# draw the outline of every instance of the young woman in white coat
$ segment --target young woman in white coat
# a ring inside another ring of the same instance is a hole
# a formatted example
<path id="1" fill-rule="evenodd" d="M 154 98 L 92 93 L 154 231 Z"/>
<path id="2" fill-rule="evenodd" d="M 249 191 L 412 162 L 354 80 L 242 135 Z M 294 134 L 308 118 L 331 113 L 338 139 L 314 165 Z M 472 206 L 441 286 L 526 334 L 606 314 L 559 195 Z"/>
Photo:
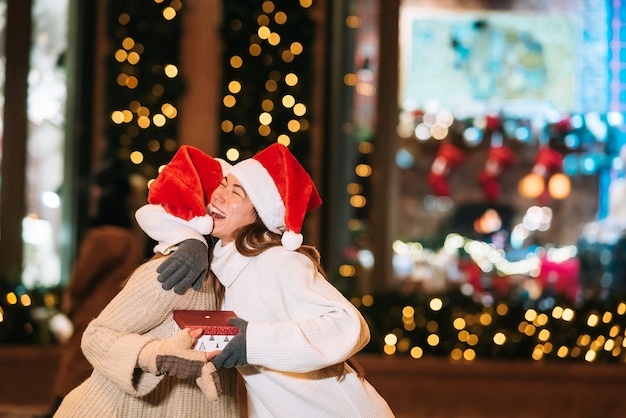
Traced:
<path id="1" fill-rule="evenodd" d="M 273 144 L 256 155 L 233 166 L 212 195 L 209 210 L 213 218 L 214 227 L 211 235 L 217 239 L 210 262 L 211 274 L 224 286 L 223 310 L 233 310 L 238 316 L 230 321 L 239 328 L 239 333 L 212 362 L 217 367 L 236 367 L 245 382 L 248 399 L 248 413 L 250 417 L 347 417 L 392 417 L 393 413 L 387 403 L 353 366 L 349 359 L 366 345 L 370 337 L 368 326 L 360 313 L 326 278 L 316 249 L 302 244 L 301 229 L 305 213 L 321 205 L 321 199 L 309 175 L 285 146 Z M 159 280 L 166 282 L 176 275 L 170 271 Z M 185 255 L 180 251 L 179 259 Z"/>

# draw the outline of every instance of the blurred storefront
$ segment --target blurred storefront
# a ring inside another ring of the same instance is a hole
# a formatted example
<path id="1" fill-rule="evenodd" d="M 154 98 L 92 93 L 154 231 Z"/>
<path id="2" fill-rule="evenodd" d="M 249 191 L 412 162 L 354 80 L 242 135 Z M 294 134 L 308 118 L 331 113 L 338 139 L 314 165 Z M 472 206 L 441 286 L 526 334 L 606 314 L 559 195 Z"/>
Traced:
<path id="1" fill-rule="evenodd" d="M 23 341 L 38 341 L 36 321 L 25 329 L 34 308 L 43 306 L 43 322 L 58 304 L 55 291 L 63 287 L 81 230 L 83 195 L 78 179 L 104 155 L 123 156 L 133 171 L 149 182 L 181 143 L 192 143 L 235 162 L 276 141 L 288 144 L 312 172 L 326 204 L 307 224 L 307 238 L 321 249 L 330 278 L 367 316 L 374 333 L 369 351 L 418 357 L 431 354 L 471 360 L 476 357 L 555 358 L 623 362 L 625 315 L 624 112 L 626 108 L 622 7 L 614 1 L 479 1 L 373 0 L 307 1 L 292 2 L 251 2 L 242 8 L 230 2 L 212 2 L 222 17 L 202 26 L 197 2 L 99 2 L 91 9 L 78 1 L 53 10 L 34 0 L 28 8 L 33 29 L 28 90 L 29 145 L 22 149 L 27 178 L 22 196 L 2 182 L 3 200 L 1 337 L 8 342 L 16 339 L 9 326 L 21 325 Z M 76 54 L 76 9 L 94 18 L 93 45 L 83 46 L 90 54 Z M 17 170 L 8 168 L 20 153 L 3 142 L 3 178 Z M 192 71 L 206 61 L 219 62 L 207 78 Z M 95 90 L 82 103 L 75 92 L 92 80 Z M 222 44 L 202 44 L 197 38 L 203 29 Z M 28 203 L 24 210 L 12 208 L 7 201 L 16 196 Z M 205 125 L 210 120 L 215 131 L 208 134 L 192 127 Z M 75 107 L 92 100 L 80 119 Z M 83 73 L 80 86 L 65 72 Z M 76 68 L 79 55 L 93 64 Z M 196 87 L 203 77 L 214 84 Z M 198 48 L 209 57 L 200 62 Z M 69 30 L 61 17 L 70 16 Z M 146 26 L 141 19 L 160 23 Z"/>

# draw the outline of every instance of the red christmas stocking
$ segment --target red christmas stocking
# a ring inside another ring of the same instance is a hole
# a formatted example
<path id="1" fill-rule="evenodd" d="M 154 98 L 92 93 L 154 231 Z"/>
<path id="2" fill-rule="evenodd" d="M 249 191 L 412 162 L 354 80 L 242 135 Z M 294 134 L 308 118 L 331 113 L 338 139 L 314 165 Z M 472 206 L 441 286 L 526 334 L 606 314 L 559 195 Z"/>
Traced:
<path id="1" fill-rule="evenodd" d="M 514 152 L 508 148 L 503 146 L 499 147 L 494 147 L 490 148 L 485 166 L 479 175 L 478 180 L 482 187 L 486 200 L 490 202 L 496 201 L 500 194 L 500 186 L 498 180 L 504 169 L 512 164 L 515 158 Z"/>
<path id="2" fill-rule="evenodd" d="M 449 196 L 449 190 L 448 175 L 453 168 L 461 164 L 464 159 L 465 153 L 460 149 L 449 143 L 442 143 L 439 149 L 436 157 L 432 164 L 431 169 L 428 175 L 428 181 L 433 191 L 436 196 Z"/>
<path id="3" fill-rule="evenodd" d="M 563 156 L 557 151 L 547 146 L 545 146 L 539 149 L 532 172 L 542 177 L 547 181 L 554 172 L 561 170 L 563 161 Z M 541 201 L 547 201 L 549 197 L 549 192 L 547 186 L 540 197 Z"/>

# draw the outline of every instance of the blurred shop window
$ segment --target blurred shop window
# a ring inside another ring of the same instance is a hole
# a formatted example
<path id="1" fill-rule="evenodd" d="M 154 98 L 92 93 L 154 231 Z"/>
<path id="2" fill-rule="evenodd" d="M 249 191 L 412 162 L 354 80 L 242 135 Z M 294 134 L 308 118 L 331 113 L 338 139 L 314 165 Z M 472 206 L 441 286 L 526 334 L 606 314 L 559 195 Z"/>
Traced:
<path id="1" fill-rule="evenodd" d="M 22 223 L 24 244 L 22 282 L 27 289 L 38 287 L 53 287 L 61 282 L 61 266 L 58 241 L 60 234 L 62 203 L 60 190 L 63 183 L 65 111 L 67 94 L 65 57 L 67 49 L 67 28 L 68 0 L 58 0 L 53 2 L 42 0 L 34 0 L 32 4 L 32 31 L 27 102 L 28 129 L 26 167 L 26 213 Z"/>

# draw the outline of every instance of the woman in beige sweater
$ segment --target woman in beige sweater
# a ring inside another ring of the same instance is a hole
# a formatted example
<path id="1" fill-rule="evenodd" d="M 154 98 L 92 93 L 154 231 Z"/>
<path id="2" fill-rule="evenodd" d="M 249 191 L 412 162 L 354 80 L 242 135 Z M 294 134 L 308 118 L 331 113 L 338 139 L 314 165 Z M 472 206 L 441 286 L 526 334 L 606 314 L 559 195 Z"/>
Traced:
<path id="1" fill-rule="evenodd" d="M 67 395 L 56 412 L 55 417 L 155 417 L 220 418 L 239 417 L 236 387 L 236 372 L 232 369 L 216 371 L 213 365 L 207 361 L 211 354 L 192 349 L 196 337 L 187 330 L 176 331 L 173 310 L 218 310 L 216 293 L 207 280 L 200 280 L 201 285 L 180 294 L 164 291 L 157 279 L 157 269 L 167 257 L 157 254 L 152 259 L 138 267 L 122 289 L 94 320 L 90 322 L 83 335 L 81 347 L 84 354 L 94 368 L 92 375 Z M 175 205 L 168 208 L 173 215 L 167 219 L 171 222 L 189 222 L 207 227 L 205 233 L 213 227 L 203 201 L 205 193 L 213 191 L 223 176 L 220 165 L 212 158 L 191 147 L 182 147 L 151 186 L 149 200 L 153 204 L 160 191 L 169 192 L 173 186 L 185 191 Z M 168 246 L 159 252 L 170 254 L 176 246 Z M 186 178 L 185 185 L 168 183 Z M 190 207 L 198 216 L 187 213 Z M 198 173 L 205 183 L 200 186 Z M 200 202 L 189 202 L 193 198 Z"/>
<path id="2" fill-rule="evenodd" d="M 123 289 L 88 327 L 83 336 L 82 347 L 84 354 L 94 367 L 94 371 L 90 377 L 66 396 L 54 417 L 169 417 L 178 416 L 187 418 L 200 417 L 214 418 L 239 417 L 236 389 L 236 373 L 232 369 L 219 371 L 219 383 L 222 393 L 217 400 L 209 400 L 197 384 L 195 376 L 185 379 L 167 375 L 155 375 L 139 367 L 141 352 L 152 341 L 164 340 L 175 334 L 175 324 L 172 317 L 173 309 L 215 309 L 215 296 L 207 280 L 199 291 L 190 289 L 182 295 L 164 291 L 156 279 L 156 270 L 163 258 L 156 258 L 145 263 L 137 269 Z"/>

